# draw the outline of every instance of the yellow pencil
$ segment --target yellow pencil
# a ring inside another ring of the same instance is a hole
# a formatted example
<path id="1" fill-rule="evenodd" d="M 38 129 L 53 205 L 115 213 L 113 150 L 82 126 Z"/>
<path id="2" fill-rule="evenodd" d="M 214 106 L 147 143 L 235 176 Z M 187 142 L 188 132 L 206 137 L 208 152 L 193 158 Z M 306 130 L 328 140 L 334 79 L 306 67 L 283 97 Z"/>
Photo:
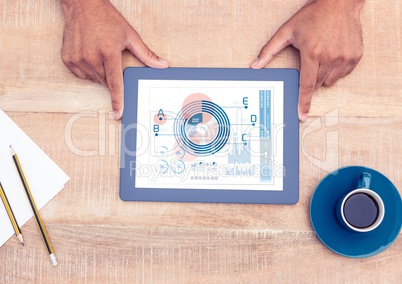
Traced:
<path id="1" fill-rule="evenodd" d="M 22 182 L 27 196 L 35 217 L 39 229 L 43 240 L 47 249 L 49 254 L 50 260 L 53 266 L 57 266 L 57 260 L 54 251 L 54 249 L 51 243 L 46 229 L 38 210 L 35 203 L 31 192 L 23 171 L 17 155 L 13 149 L 11 145 L 10 146 L 10 150 L 15 164 L 21 180 Z"/>
<path id="2" fill-rule="evenodd" d="M 13 212 L 6 195 L 2 185 L 0 181 L 0 196 L 2 200 L 14 230 L 16 235 L 18 239 L 24 247 L 24 243 L 22 234 L 20 229 Z"/>

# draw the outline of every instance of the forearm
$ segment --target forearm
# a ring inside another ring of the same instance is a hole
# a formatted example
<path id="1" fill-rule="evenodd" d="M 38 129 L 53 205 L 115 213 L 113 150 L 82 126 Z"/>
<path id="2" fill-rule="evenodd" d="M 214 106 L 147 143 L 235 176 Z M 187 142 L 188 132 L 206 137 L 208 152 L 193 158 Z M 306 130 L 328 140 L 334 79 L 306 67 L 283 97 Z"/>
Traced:
<path id="1" fill-rule="evenodd" d="M 60 0 L 60 3 L 64 6 L 69 6 L 78 4 L 82 3 L 95 2 L 110 2 L 107 0 Z"/>
<path id="2" fill-rule="evenodd" d="M 336 8 L 340 8 L 342 9 L 350 12 L 359 14 L 366 0 L 310 0 L 305 4 L 307 5 L 314 2 L 321 2 L 326 4 L 330 7 Z"/>

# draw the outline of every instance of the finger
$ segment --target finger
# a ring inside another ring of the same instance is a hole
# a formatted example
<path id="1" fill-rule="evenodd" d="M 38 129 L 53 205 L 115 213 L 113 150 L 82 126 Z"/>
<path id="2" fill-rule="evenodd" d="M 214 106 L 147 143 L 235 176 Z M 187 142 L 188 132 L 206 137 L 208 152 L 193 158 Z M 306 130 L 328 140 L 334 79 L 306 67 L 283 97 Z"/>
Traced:
<path id="1" fill-rule="evenodd" d="M 71 60 L 69 56 L 62 52 L 62 61 L 75 76 L 81 79 L 89 79 L 93 81 L 97 82 L 98 80 L 90 67 L 90 66 L 87 65 L 85 60 L 84 59 L 73 61 L 75 60 Z"/>
<path id="2" fill-rule="evenodd" d="M 319 66 L 319 62 L 308 57 L 301 53 L 301 61 L 300 84 L 299 99 L 298 110 L 299 118 L 302 122 L 306 121 L 310 108 L 313 94 L 316 88 L 318 70 Z"/>
<path id="3" fill-rule="evenodd" d="M 344 77 L 348 75 L 353 71 L 356 66 L 356 64 L 348 64 L 343 72 L 342 78 L 343 77 Z"/>
<path id="4" fill-rule="evenodd" d="M 322 85 L 327 78 L 331 72 L 333 68 L 332 67 L 325 64 L 322 64 L 320 63 L 318 70 L 317 76 L 316 89 Z"/>
<path id="5" fill-rule="evenodd" d="M 121 64 L 121 52 L 105 57 L 104 63 L 106 79 L 107 86 L 110 92 L 113 111 L 114 111 L 114 118 L 117 120 L 121 118 L 123 110 L 123 80 Z"/>
<path id="6" fill-rule="evenodd" d="M 330 73 L 323 83 L 325 86 L 329 87 L 335 84 L 337 80 L 344 76 L 344 70 L 345 70 L 347 65 L 337 65 L 339 66 L 335 66 Z"/>
<path id="7" fill-rule="evenodd" d="M 96 79 L 96 81 L 100 83 L 105 86 L 107 86 L 105 72 L 103 64 L 99 61 L 99 62 L 94 64 L 86 63 L 87 67 Z"/>
<path id="8" fill-rule="evenodd" d="M 100 81 L 95 73 L 91 67 L 91 66 L 86 63 L 83 63 L 79 65 L 80 70 L 85 74 L 86 78 L 93 82 L 98 83 L 100 83 Z"/>
<path id="9" fill-rule="evenodd" d="M 74 74 L 79 78 L 82 79 L 88 79 L 93 82 L 98 83 L 100 82 L 96 75 L 93 71 L 91 67 L 84 61 L 83 61 L 78 65 L 73 63 L 69 63 L 68 66 L 68 67 L 72 72 Z"/>
<path id="10" fill-rule="evenodd" d="M 254 69 L 258 69 L 262 68 L 268 64 L 272 59 L 276 55 L 287 46 L 290 45 L 290 39 L 292 34 L 292 30 L 286 25 L 285 25 L 280 28 L 261 50 L 258 56 L 251 65 L 250 67 Z"/>
<path id="11" fill-rule="evenodd" d="M 138 33 L 134 29 L 130 29 L 128 41 L 126 48 L 132 52 L 138 59 L 148 66 L 156 68 L 165 68 L 169 66 L 169 62 L 157 56 L 154 52 L 150 50 L 142 40 Z"/>
<path id="12" fill-rule="evenodd" d="M 85 79 L 88 77 L 79 69 L 81 68 L 77 68 L 79 67 L 73 63 L 69 62 L 71 63 L 67 63 L 66 65 L 71 72 L 77 77 L 81 79 Z"/>
<path id="13" fill-rule="evenodd" d="M 323 84 L 323 85 L 327 87 L 331 87 L 334 84 L 342 77 L 343 71 L 346 68 L 342 66 L 343 67 L 334 68 L 325 80 Z"/>

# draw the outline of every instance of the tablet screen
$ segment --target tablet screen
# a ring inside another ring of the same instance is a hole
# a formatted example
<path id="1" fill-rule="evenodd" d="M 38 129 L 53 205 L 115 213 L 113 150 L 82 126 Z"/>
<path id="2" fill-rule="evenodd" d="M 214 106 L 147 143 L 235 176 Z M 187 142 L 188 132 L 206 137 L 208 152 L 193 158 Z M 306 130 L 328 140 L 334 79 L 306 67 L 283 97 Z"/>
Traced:
<path id="1" fill-rule="evenodd" d="M 284 81 L 265 81 L 187 80 L 138 79 L 137 115 L 136 158 L 135 188 L 145 188 L 223 190 L 246 190 L 283 191 L 284 161 L 283 157 L 284 147 L 283 127 L 284 123 Z"/>

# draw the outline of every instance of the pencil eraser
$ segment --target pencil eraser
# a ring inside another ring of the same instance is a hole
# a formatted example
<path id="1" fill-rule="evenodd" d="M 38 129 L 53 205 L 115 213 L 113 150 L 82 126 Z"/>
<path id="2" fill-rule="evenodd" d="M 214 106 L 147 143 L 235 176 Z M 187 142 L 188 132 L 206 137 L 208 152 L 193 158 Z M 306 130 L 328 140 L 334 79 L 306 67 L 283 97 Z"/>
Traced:
<path id="1" fill-rule="evenodd" d="M 53 266 L 57 266 L 58 264 L 56 257 L 54 254 L 50 254 L 50 256 L 49 254 L 50 260 Z"/>

